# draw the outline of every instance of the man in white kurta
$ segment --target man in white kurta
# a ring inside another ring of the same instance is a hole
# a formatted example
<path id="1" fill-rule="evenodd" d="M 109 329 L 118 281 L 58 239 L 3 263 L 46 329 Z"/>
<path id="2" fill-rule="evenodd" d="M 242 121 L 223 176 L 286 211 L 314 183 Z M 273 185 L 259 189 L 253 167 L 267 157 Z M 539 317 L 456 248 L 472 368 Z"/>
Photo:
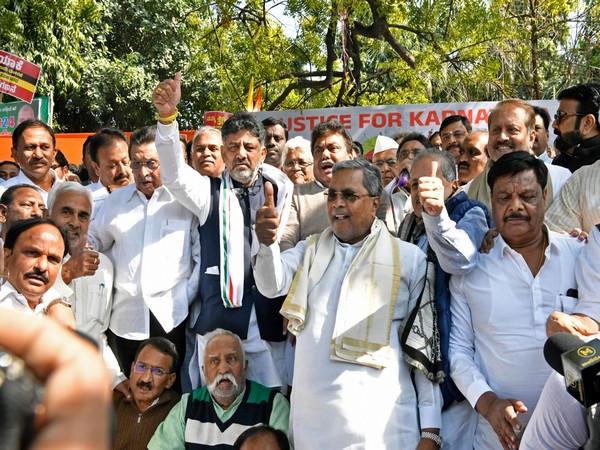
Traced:
<path id="1" fill-rule="evenodd" d="M 297 300 L 305 302 L 303 322 L 299 325 L 295 314 L 289 315 L 291 328 L 297 337 L 294 382 L 291 404 L 290 434 L 294 447 L 300 449 L 341 449 L 352 448 L 371 449 L 398 448 L 415 449 L 420 442 L 430 448 L 437 448 L 436 442 L 426 435 L 428 431 L 437 436 L 441 423 L 441 397 L 438 386 L 429 381 L 421 371 L 415 371 L 412 383 L 410 366 L 404 361 L 397 334 L 402 322 L 415 305 L 424 283 L 425 269 L 425 256 L 416 246 L 400 241 L 389 235 L 383 222 L 374 217 L 380 198 L 374 193 L 364 194 L 367 190 L 360 180 L 367 169 L 353 166 L 365 165 L 364 161 L 354 160 L 335 164 L 327 203 L 329 220 L 332 226 L 319 235 L 313 236 L 281 254 L 273 236 L 266 236 L 262 228 L 264 215 L 273 219 L 272 209 L 257 213 L 256 232 L 261 243 L 255 262 L 255 279 L 259 290 L 269 297 L 279 296 L 291 291 L 281 311 L 300 310 L 298 306 L 290 303 L 290 296 L 299 297 L 300 283 L 293 282 L 296 271 L 308 273 L 306 294 Z M 389 343 L 354 359 L 344 333 L 360 327 L 361 323 L 385 333 L 389 330 Z M 374 284 L 385 284 L 388 280 L 376 277 L 384 265 L 399 264 L 397 291 L 386 289 L 380 290 Z M 353 314 L 374 302 L 382 303 L 365 317 Z M 378 180 L 378 169 L 370 167 L 375 174 L 373 179 Z M 330 248 L 328 257 L 321 252 L 324 247 Z M 314 259 L 310 254 L 318 239 Z M 373 294 L 365 297 L 362 287 Z M 371 283 L 361 277 L 372 275 Z M 379 295 L 386 291 L 392 298 Z M 386 355 L 381 361 L 380 350 Z"/>
<path id="2" fill-rule="evenodd" d="M 576 238 L 551 232 L 543 225 L 548 172 L 543 162 L 526 152 L 513 152 L 503 156 L 492 166 L 488 180 L 492 190 L 492 213 L 499 233 L 489 254 L 481 254 L 477 268 L 467 275 L 453 277 L 450 284 L 452 321 L 450 344 L 451 375 L 458 387 L 479 414 L 474 448 L 502 448 L 499 440 L 516 448 L 519 432 L 528 422 L 551 370 L 544 360 L 542 349 L 547 336 L 546 322 L 549 316 L 557 318 L 548 323 L 548 332 L 565 331 L 595 332 L 597 328 L 598 310 L 575 299 L 576 284 L 574 267 L 583 244 Z"/>

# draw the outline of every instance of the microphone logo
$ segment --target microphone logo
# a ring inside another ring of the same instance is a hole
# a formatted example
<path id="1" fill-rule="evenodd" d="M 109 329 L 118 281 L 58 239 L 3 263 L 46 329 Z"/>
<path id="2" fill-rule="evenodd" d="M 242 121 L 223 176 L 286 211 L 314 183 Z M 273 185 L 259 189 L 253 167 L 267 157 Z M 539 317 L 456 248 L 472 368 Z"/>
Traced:
<path id="1" fill-rule="evenodd" d="M 590 346 L 582 346 L 577 350 L 577 354 L 581 357 L 584 358 L 588 358 L 594 356 L 596 352 L 594 348 Z"/>

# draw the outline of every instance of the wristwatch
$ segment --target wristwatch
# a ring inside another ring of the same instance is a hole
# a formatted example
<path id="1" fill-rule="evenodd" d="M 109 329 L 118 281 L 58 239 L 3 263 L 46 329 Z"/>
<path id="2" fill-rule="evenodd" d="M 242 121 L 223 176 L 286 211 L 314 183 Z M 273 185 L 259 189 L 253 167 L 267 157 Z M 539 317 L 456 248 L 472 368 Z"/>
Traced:
<path id="1" fill-rule="evenodd" d="M 430 432 L 425 431 L 421 432 L 421 438 L 424 438 L 432 440 L 437 444 L 440 449 L 443 448 L 443 440 L 441 436 L 437 434 Z"/>
<path id="2" fill-rule="evenodd" d="M 73 307 L 72 306 L 68 299 L 65 297 L 60 297 L 51 301 L 43 308 L 43 312 L 47 315 L 50 308 L 54 305 L 58 303 L 59 303 L 69 308 Z"/>

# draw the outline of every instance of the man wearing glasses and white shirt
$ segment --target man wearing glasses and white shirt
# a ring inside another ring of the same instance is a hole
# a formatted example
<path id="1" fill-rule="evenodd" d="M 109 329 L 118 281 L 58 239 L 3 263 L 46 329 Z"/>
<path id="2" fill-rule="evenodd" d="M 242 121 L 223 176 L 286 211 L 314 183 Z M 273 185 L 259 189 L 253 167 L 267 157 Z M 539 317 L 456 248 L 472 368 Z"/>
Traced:
<path id="1" fill-rule="evenodd" d="M 185 353 L 185 330 L 188 307 L 197 294 L 198 285 L 197 276 L 199 252 L 198 222 L 194 214 L 177 201 L 171 191 L 162 185 L 160 174 L 160 165 L 154 141 L 156 131 L 154 127 L 146 127 L 133 132 L 130 147 L 131 166 L 135 183 L 119 189 L 106 198 L 104 205 L 90 226 L 90 240 L 96 250 L 105 253 L 112 261 L 115 273 L 112 311 L 107 337 L 123 371 L 128 371 L 141 341 L 156 336 L 165 337 L 174 343 L 180 356 Z M 178 379 L 174 389 L 179 390 Z"/>

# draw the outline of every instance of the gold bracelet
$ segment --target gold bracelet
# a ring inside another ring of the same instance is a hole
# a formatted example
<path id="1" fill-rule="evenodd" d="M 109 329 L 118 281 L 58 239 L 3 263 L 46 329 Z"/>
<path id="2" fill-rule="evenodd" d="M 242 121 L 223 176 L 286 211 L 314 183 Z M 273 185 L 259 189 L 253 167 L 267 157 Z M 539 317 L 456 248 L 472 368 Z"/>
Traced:
<path id="1" fill-rule="evenodd" d="M 171 115 L 167 117 L 161 117 L 157 112 L 156 117 L 156 119 L 162 122 L 173 122 L 177 117 L 179 113 L 180 112 L 176 109 L 175 108 L 175 112 Z"/>
<path id="2" fill-rule="evenodd" d="M 43 308 L 43 312 L 47 315 L 50 308 L 56 304 L 60 303 L 66 307 L 71 308 L 72 306 L 70 302 L 64 297 L 60 297 L 51 301 Z"/>

